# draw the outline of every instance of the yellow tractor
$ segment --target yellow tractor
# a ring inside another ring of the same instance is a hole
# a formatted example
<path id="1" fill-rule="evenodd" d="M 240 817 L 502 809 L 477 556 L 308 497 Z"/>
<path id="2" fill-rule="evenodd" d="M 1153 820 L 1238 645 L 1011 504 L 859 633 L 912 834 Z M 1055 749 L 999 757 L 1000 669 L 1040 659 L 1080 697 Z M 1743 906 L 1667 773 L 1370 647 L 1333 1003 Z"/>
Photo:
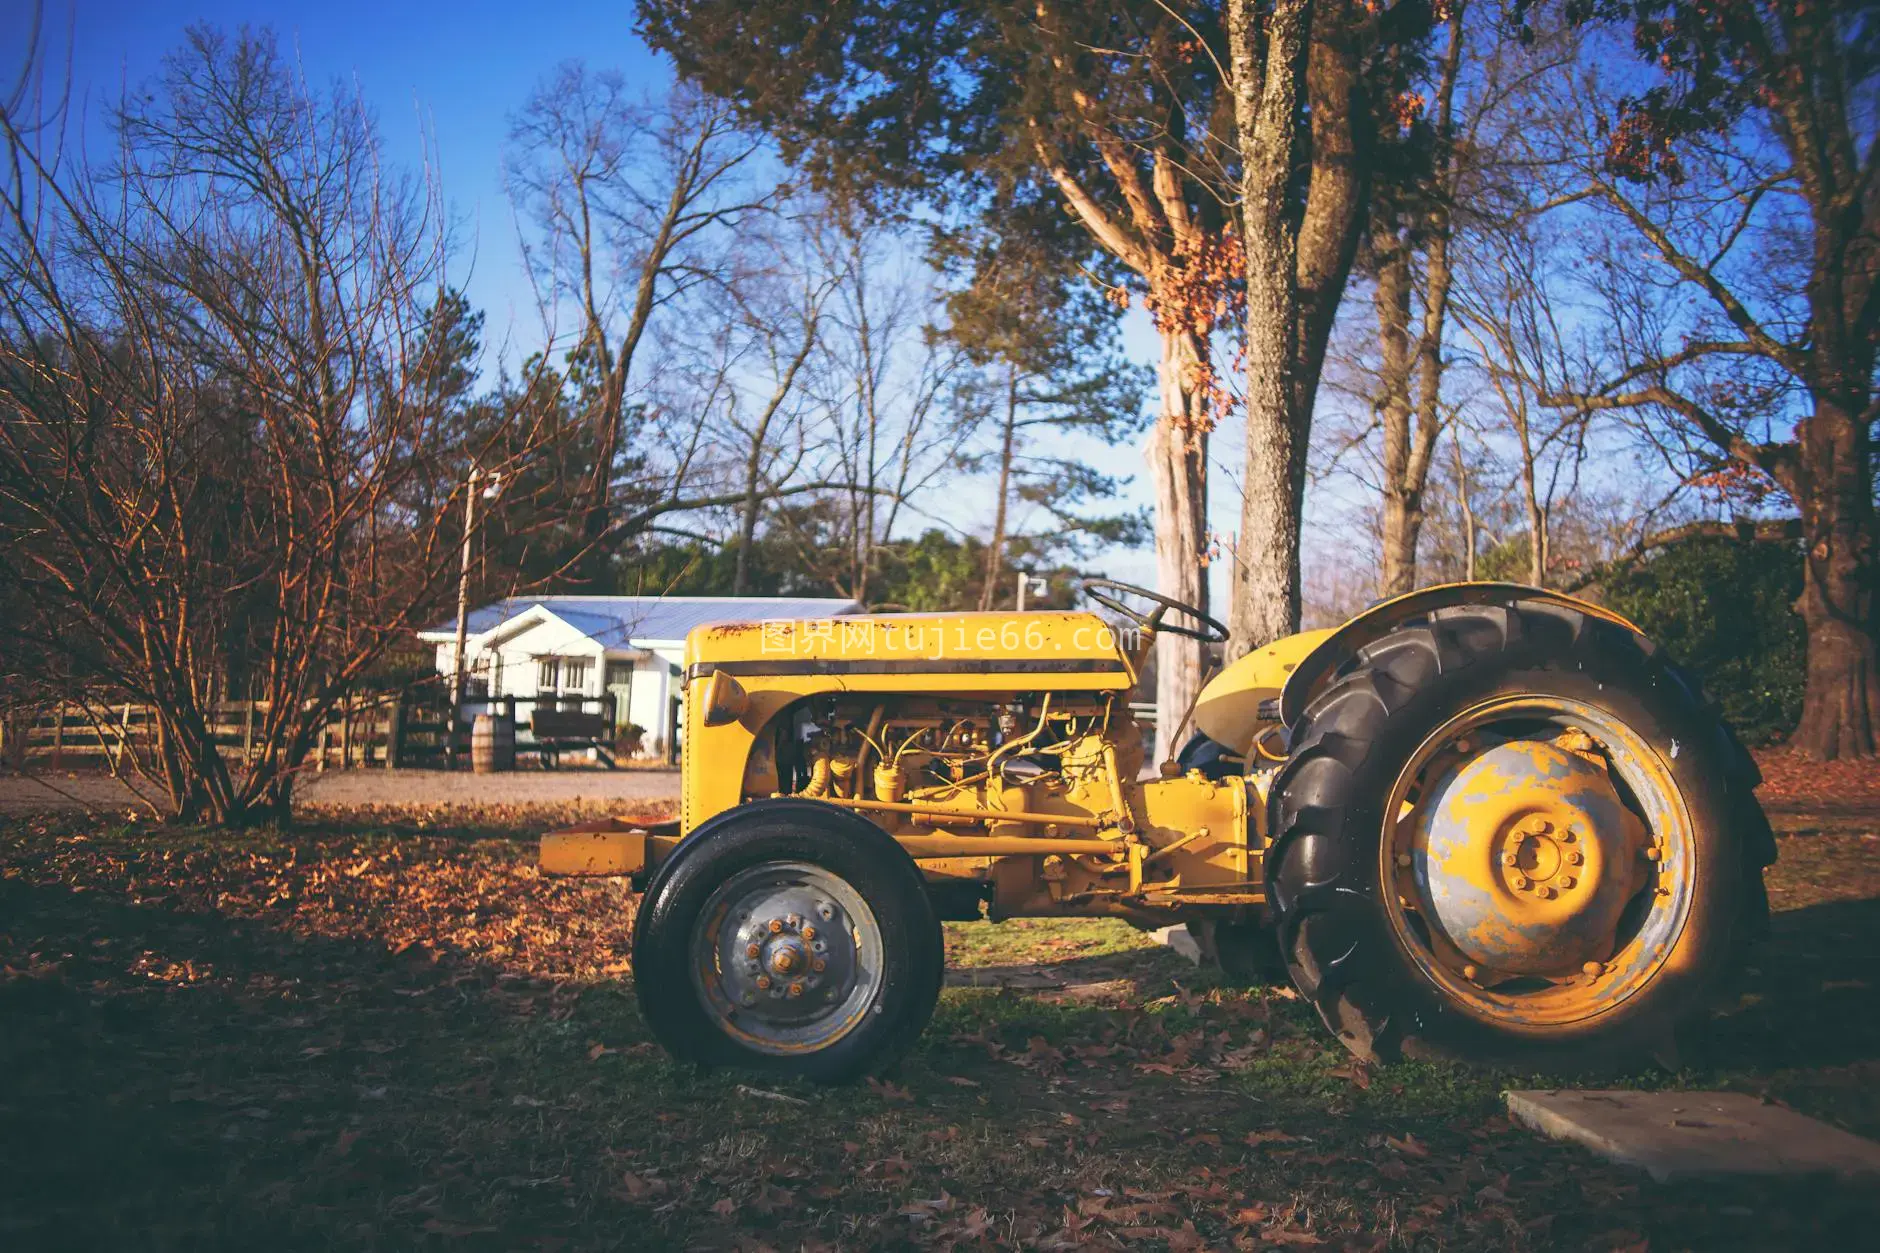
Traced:
<path id="1" fill-rule="evenodd" d="M 842 1081 L 891 1065 L 925 1028 L 943 981 L 942 920 L 1105 915 L 1149 927 L 1186 923 L 1231 975 L 1283 971 L 1347 1048 L 1365 1057 L 1444 1056 L 1579 1068 L 1657 1054 L 1680 1022 L 1700 1010 L 1768 914 L 1761 878 L 1775 847 L 1754 795 L 1756 768 L 1686 675 L 1619 615 L 1558 593 L 1510 584 L 1453 584 L 1384 602 L 1339 627 L 1290 636 L 1224 667 L 1200 693 L 1182 754 L 1150 771 L 1128 699 L 1152 640 L 1170 631 L 1218 643 L 1226 630 L 1198 610 L 1131 586 L 1096 579 L 1084 591 L 1110 612 L 912 614 L 703 626 L 686 641 L 682 813 L 664 824 L 603 823 L 544 836 L 542 866 L 551 873 L 628 874 L 644 889 L 632 944 L 637 992 L 651 1028 L 676 1058 Z"/>

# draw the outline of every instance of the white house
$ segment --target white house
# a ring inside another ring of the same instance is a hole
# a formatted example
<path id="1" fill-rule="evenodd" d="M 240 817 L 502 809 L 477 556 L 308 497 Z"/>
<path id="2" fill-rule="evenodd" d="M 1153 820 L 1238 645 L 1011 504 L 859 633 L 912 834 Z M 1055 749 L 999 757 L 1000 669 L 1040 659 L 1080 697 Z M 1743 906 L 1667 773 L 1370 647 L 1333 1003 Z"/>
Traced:
<path id="1" fill-rule="evenodd" d="M 645 729 L 642 753 L 665 754 L 671 745 L 678 718 L 682 654 L 686 635 L 696 626 L 727 622 L 833 617 L 858 612 L 859 602 L 833 598 L 590 596 L 549 596 L 503 600 L 477 609 L 468 616 L 465 652 L 470 692 L 492 698 L 595 698 L 613 694 L 617 729 L 633 724 Z M 421 632 L 420 638 L 435 645 L 437 670 L 446 676 L 455 672 L 455 621 Z"/>

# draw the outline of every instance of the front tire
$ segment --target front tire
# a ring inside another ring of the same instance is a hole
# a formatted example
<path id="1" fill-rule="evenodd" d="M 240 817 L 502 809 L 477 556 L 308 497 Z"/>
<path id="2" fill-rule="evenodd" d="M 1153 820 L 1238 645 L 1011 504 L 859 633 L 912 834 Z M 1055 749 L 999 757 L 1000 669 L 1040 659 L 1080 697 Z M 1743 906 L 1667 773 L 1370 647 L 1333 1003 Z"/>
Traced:
<path id="1" fill-rule="evenodd" d="M 811 800 L 758 801 L 712 819 L 684 840 L 647 887 L 635 929 L 633 955 L 637 996 L 649 1026 L 675 1060 L 795 1075 L 820 1083 L 842 1083 L 889 1068 L 906 1052 L 930 1019 L 942 983 L 944 952 L 941 931 L 917 866 L 891 836 L 859 816 Z"/>
<path id="2" fill-rule="evenodd" d="M 1293 753 L 1272 787 L 1268 890 L 1282 951 L 1294 983 L 1351 1052 L 1365 1057 L 1442 1056 L 1583 1070 L 1665 1051 L 1677 1026 L 1703 1007 L 1737 963 L 1759 893 L 1763 822 L 1739 748 L 1674 669 L 1626 629 L 1559 605 L 1519 600 L 1504 606 L 1446 608 L 1406 623 L 1347 662 L 1294 726 Z"/>

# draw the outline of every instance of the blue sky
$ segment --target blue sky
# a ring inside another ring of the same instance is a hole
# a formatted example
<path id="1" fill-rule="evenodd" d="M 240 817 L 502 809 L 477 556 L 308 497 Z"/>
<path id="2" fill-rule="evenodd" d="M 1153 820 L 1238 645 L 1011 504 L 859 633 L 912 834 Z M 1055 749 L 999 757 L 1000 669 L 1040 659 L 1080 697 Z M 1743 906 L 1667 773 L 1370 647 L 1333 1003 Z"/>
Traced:
<path id="1" fill-rule="evenodd" d="M 535 5 L 502 0 L 338 0 L 272 5 L 234 0 L 45 0 L 50 54 L 62 61 L 70 37 L 73 88 L 94 128 L 119 89 L 150 77 L 192 22 L 229 28 L 270 26 L 316 84 L 351 78 L 377 113 L 392 159 L 416 167 L 433 148 L 443 189 L 460 227 L 455 279 L 487 314 L 489 342 L 539 339 L 539 324 L 524 282 L 499 166 L 510 113 L 523 103 L 537 80 L 568 58 L 619 70 L 651 92 L 662 89 L 671 79 L 667 67 L 632 33 L 632 5 L 624 0 L 563 0 Z M 0 46 L 17 46 L 31 0 L 0 0 Z"/>
<path id="2" fill-rule="evenodd" d="M 542 329 L 522 267 L 500 167 L 509 116 L 552 69 L 569 58 L 620 71 L 635 85 L 653 94 L 670 84 L 670 70 L 634 33 L 631 0 L 570 0 L 530 5 L 507 0 L 337 0 L 269 5 L 250 0 L 45 0 L 48 56 L 56 68 L 70 50 L 73 99 L 85 112 L 88 132 L 98 138 L 105 112 L 122 88 L 149 79 L 192 22 L 234 29 L 246 25 L 271 27 L 316 84 L 349 78 L 377 113 L 391 159 L 415 168 L 433 153 L 438 178 L 457 225 L 459 243 L 452 280 L 486 316 L 486 345 L 511 359 L 538 346 Z M 1232 420 L 1217 435 L 1210 522 L 1223 533 L 1238 528 L 1240 443 Z M 1123 497 L 1128 504 L 1148 506 L 1151 498 L 1139 448 L 1092 445 L 1088 455 L 1107 472 L 1134 478 Z M 1153 554 L 1145 548 L 1110 552 L 1098 561 L 1112 576 L 1153 584 Z M 0 0 L 0 48 L 21 46 L 32 0 Z M 1135 360 L 1153 365 L 1158 351 L 1146 318 L 1136 312 L 1126 322 L 1126 345 Z M 955 501 L 948 520 L 971 530 L 982 510 Z M 1215 573 L 1217 604 L 1224 604 L 1224 566 Z"/>

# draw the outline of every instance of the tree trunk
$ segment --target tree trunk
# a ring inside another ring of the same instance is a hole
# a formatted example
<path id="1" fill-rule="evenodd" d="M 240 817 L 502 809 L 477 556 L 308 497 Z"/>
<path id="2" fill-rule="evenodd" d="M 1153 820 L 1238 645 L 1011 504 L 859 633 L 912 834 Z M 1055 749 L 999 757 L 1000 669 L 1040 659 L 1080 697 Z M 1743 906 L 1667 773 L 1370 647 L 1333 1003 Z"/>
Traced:
<path id="1" fill-rule="evenodd" d="M 1819 760 L 1874 756 L 1876 749 L 1876 711 L 1880 711 L 1880 681 L 1874 636 L 1875 514 L 1871 488 L 1871 449 L 1857 405 L 1818 396 L 1815 412 L 1801 431 L 1796 496 L 1802 512 L 1807 550 L 1803 593 L 1796 605 L 1807 627 L 1807 666 L 1802 718 L 1790 744 Z"/>
<path id="2" fill-rule="evenodd" d="M 1380 594 L 1387 597 L 1407 593 L 1415 588 L 1418 537 L 1422 520 L 1421 484 L 1411 480 L 1413 407 L 1410 389 L 1412 354 L 1409 330 L 1412 282 L 1409 251 L 1393 227 L 1374 232 L 1372 249 L 1378 270 L 1374 295 L 1380 351 L 1380 387 L 1375 402 L 1382 431 L 1382 514 Z"/>
<path id="3" fill-rule="evenodd" d="M 1428 475 L 1443 422 L 1441 388 L 1443 365 L 1441 352 L 1451 284 L 1449 246 L 1452 227 L 1449 197 L 1455 194 L 1456 176 L 1453 164 L 1446 164 L 1425 222 L 1425 271 L 1421 333 L 1410 335 L 1413 280 L 1410 243 L 1392 222 L 1380 233 L 1379 274 L 1376 297 L 1385 388 L 1381 400 L 1385 442 L 1381 593 L 1387 597 L 1408 593 L 1417 587 L 1417 555 Z M 1454 91 L 1462 58 L 1464 0 L 1452 0 L 1433 122 L 1436 135 L 1447 138 L 1451 133 Z"/>
<path id="4" fill-rule="evenodd" d="M 1462 527 L 1463 565 L 1463 578 L 1467 581 L 1475 581 L 1477 574 L 1477 539 L 1475 519 L 1469 490 L 1468 477 L 1461 439 L 1461 430 L 1458 426 L 1454 432 L 1453 444 L 1457 479 L 1457 498 Z"/>
<path id="5" fill-rule="evenodd" d="M 1543 586 L 1547 567 L 1547 517 L 1538 494 L 1536 457 L 1532 443 L 1524 402 L 1512 415 L 1520 452 L 1520 477 L 1524 510 L 1527 523 L 1527 544 L 1529 556 L 1527 582 L 1534 586 Z"/>
<path id="6" fill-rule="evenodd" d="M 1298 629 L 1301 608 L 1300 545 L 1307 454 L 1316 393 L 1333 319 L 1356 253 L 1369 194 L 1367 155 L 1358 141 L 1364 104 L 1359 78 L 1362 56 L 1346 11 L 1297 0 L 1275 0 L 1268 6 L 1229 0 L 1226 28 L 1236 126 L 1242 158 L 1241 221 L 1246 273 L 1245 348 L 1246 462 L 1227 658 L 1231 660 Z M 1310 159 L 1301 208 L 1300 154 Z"/>
<path id="7" fill-rule="evenodd" d="M 990 611 L 997 595 L 1003 569 L 1003 551 L 1005 546 L 1011 474 L 1014 453 L 1016 428 L 1018 376 L 1016 366 L 1008 366 L 1008 382 L 993 528 L 987 551 L 984 582 L 979 602 L 980 611 Z"/>
<path id="8" fill-rule="evenodd" d="M 1156 589 L 1162 594 L 1206 612 L 1209 606 L 1207 567 L 1207 435 L 1201 409 L 1206 400 L 1196 390 L 1206 346 L 1195 336 L 1179 332 L 1162 334 L 1162 355 L 1158 370 L 1161 410 L 1145 449 L 1155 496 Z M 1156 641 L 1156 761 L 1167 760 L 1181 749 L 1175 738 L 1202 685 L 1206 662 L 1204 646 L 1197 640 L 1165 634 Z"/>

